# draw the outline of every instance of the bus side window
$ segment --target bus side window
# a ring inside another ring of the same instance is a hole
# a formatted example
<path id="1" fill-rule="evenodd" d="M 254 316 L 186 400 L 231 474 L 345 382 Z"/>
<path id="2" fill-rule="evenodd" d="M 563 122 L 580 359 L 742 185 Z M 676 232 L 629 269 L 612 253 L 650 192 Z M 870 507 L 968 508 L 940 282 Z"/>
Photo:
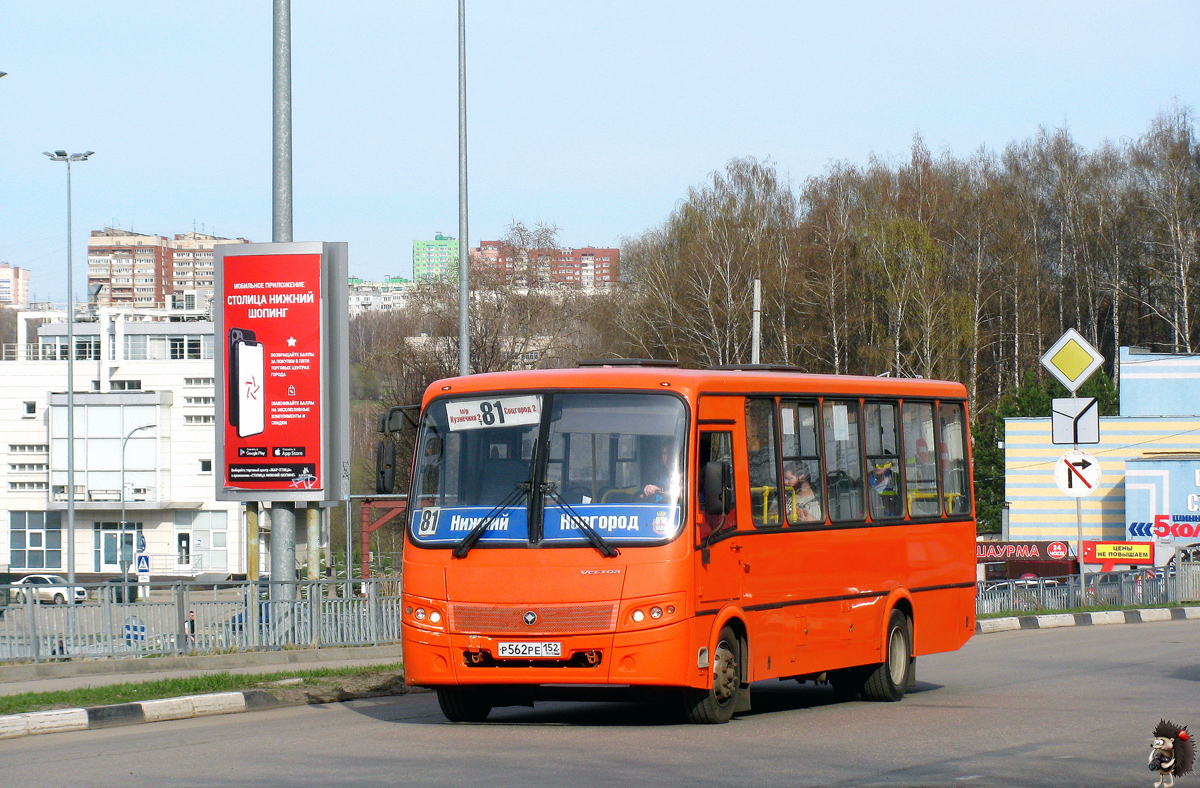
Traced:
<path id="1" fill-rule="evenodd" d="M 907 498 L 910 517 L 933 517 L 941 515 L 942 507 L 939 499 L 934 428 L 933 404 L 924 402 L 905 402 L 902 407 L 904 449 L 907 486 Z"/>
<path id="2" fill-rule="evenodd" d="M 823 507 L 823 479 L 817 425 L 817 407 L 815 403 L 782 402 L 780 410 L 781 442 L 783 461 L 783 489 L 786 520 L 793 525 L 823 523 L 825 519 Z"/>
<path id="3" fill-rule="evenodd" d="M 729 489 L 728 514 L 707 514 L 704 487 L 704 468 L 708 462 L 723 462 L 729 465 L 732 478 L 733 461 L 732 432 L 701 432 L 698 456 L 697 479 L 697 510 L 698 536 L 701 540 L 706 538 L 716 529 L 732 530 L 736 528 L 736 507 L 734 497 L 734 486 Z"/>
<path id="4" fill-rule="evenodd" d="M 904 517 L 904 486 L 900 464 L 897 428 L 897 404 L 869 402 L 864 405 L 865 442 L 867 465 L 867 483 L 871 517 L 874 521 Z"/>
<path id="5" fill-rule="evenodd" d="M 781 520 L 781 508 L 779 492 L 779 473 L 777 459 L 774 401 L 770 399 L 746 399 L 747 458 L 750 483 L 750 498 L 753 524 L 758 527 L 778 526 Z"/>
<path id="6" fill-rule="evenodd" d="M 854 400 L 824 400 L 823 411 L 825 458 L 827 475 L 828 507 L 831 519 L 836 522 L 859 521 L 864 519 L 862 461 L 860 451 L 859 420 L 859 403 Z"/>
<path id="7" fill-rule="evenodd" d="M 971 505 L 965 449 L 966 429 L 962 405 L 942 403 L 940 407 L 940 445 L 942 488 L 945 504 L 945 511 L 947 515 L 969 514 Z"/>

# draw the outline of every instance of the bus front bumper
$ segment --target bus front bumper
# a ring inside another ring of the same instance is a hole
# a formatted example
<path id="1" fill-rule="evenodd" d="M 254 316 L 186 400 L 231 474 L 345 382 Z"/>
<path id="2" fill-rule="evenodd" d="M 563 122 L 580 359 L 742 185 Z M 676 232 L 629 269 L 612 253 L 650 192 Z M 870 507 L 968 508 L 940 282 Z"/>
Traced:
<path id="1" fill-rule="evenodd" d="M 658 627 L 614 633 L 563 636 L 539 635 L 536 639 L 511 636 L 490 636 L 437 633 L 407 625 L 402 626 L 406 683 L 417 686 L 582 684 L 595 685 L 687 686 L 695 672 L 691 622 L 686 620 Z M 561 644 L 561 657 L 552 659 L 525 659 L 500 657 L 500 643 L 550 642 Z"/>

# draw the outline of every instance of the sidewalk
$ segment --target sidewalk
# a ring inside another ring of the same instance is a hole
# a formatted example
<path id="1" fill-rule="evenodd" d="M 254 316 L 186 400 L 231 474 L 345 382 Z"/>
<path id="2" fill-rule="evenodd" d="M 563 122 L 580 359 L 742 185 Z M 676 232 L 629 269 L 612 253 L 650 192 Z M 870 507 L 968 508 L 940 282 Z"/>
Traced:
<path id="1" fill-rule="evenodd" d="M 1126 610 L 1080 613 L 1069 612 L 1014 616 L 977 620 L 975 632 L 979 634 L 1028 629 L 1045 629 L 1076 626 L 1089 626 L 1138 623 L 1160 621 L 1200 619 L 1200 606 L 1185 606 L 1176 608 L 1146 608 Z"/>
<path id="2" fill-rule="evenodd" d="M 295 670 L 354 667 L 397 663 L 403 659 L 400 643 L 380 646 L 347 647 L 248 652 L 220 655 L 154 657 L 141 659 L 111 659 L 63 661 L 0 666 L 0 696 L 32 692 L 46 692 L 131 682 L 142 682 L 223 672 L 250 674 Z"/>

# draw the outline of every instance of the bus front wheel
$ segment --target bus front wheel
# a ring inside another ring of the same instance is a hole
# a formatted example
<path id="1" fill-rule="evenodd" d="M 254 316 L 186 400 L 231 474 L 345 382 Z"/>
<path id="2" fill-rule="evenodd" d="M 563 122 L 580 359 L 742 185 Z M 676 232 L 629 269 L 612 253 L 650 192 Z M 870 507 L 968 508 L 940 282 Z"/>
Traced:
<path id="1" fill-rule="evenodd" d="M 742 666 L 740 641 L 731 627 L 725 626 L 720 632 L 712 658 L 712 687 L 706 690 L 692 689 L 685 690 L 684 705 L 685 714 L 688 721 L 695 724 L 726 724 L 733 716 L 741 687 Z"/>
<path id="2" fill-rule="evenodd" d="M 894 608 L 889 615 L 888 622 L 884 662 L 875 667 L 868 675 L 862 689 L 862 695 L 867 701 L 892 702 L 901 700 L 905 694 L 912 657 L 912 629 L 910 621 L 903 611 Z"/>
<path id="3" fill-rule="evenodd" d="M 436 689 L 439 706 L 445 717 L 452 722 L 482 722 L 487 718 L 492 709 L 492 705 L 487 697 L 479 690 L 467 689 L 454 687 Z"/>

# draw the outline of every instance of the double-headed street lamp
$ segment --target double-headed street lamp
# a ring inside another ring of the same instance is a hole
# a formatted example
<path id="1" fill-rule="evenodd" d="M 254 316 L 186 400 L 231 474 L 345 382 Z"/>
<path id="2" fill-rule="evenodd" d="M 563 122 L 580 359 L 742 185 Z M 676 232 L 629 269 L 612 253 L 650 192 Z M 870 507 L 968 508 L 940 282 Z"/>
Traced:
<path id="1" fill-rule="evenodd" d="M 74 398 L 73 363 L 75 354 L 73 325 L 74 321 L 72 240 L 71 163 L 85 161 L 95 152 L 68 154 L 64 149 L 53 152 L 44 152 L 53 161 L 67 162 L 67 296 L 68 304 L 67 327 L 68 344 L 67 371 L 67 493 L 68 510 L 67 543 L 68 585 L 75 587 L 75 511 L 74 458 Z"/>
<path id="2" fill-rule="evenodd" d="M 118 533 L 119 544 L 118 549 L 118 562 L 122 567 L 123 576 L 128 579 L 128 565 L 124 559 L 125 551 L 126 501 L 125 472 L 126 468 L 125 457 L 125 450 L 128 442 L 135 433 L 143 430 L 156 428 L 157 424 L 149 424 L 136 427 L 129 431 L 123 439 L 121 451 L 121 520 Z M 134 536 L 136 540 L 136 529 Z"/>

